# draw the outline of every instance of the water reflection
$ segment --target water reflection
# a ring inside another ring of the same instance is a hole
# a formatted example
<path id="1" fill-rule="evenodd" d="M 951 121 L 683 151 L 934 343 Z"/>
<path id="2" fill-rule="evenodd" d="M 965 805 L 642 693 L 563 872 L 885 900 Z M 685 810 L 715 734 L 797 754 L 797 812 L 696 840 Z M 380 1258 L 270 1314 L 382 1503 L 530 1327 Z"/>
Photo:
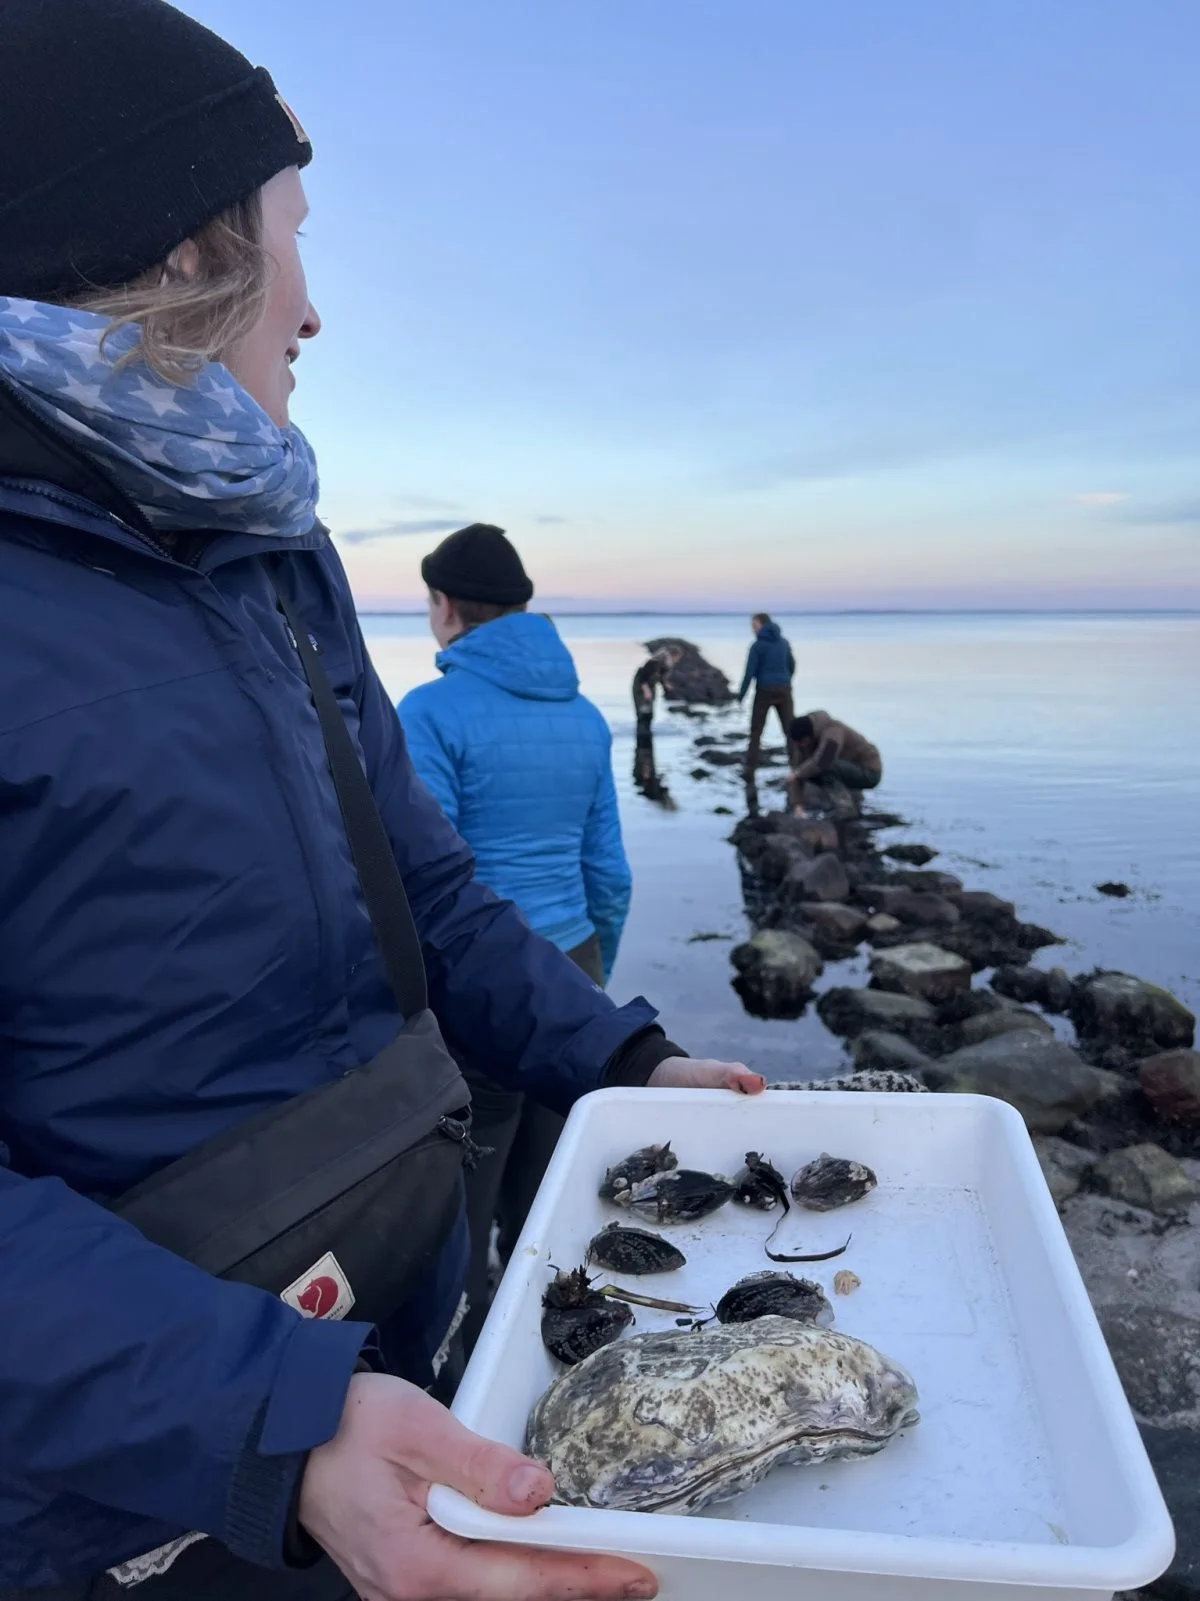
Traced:
<path id="1" fill-rule="evenodd" d="M 639 718 L 636 731 L 633 770 L 633 783 L 638 792 L 667 811 L 677 811 L 677 804 L 657 769 L 653 736 L 649 722 Z"/>

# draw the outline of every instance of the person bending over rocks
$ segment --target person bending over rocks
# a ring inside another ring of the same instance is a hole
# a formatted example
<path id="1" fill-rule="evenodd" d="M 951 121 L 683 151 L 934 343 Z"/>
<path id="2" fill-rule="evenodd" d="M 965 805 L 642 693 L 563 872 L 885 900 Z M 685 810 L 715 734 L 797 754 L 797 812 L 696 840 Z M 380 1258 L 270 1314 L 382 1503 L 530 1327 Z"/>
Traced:
<path id="1" fill-rule="evenodd" d="M 661 687 L 665 690 L 666 681 L 671 669 L 681 660 L 682 652 L 674 646 L 665 646 L 653 652 L 634 674 L 632 689 L 638 738 L 648 734 L 652 723 L 655 709 L 656 690 Z"/>
<path id="2" fill-rule="evenodd" d="M 793 808 L 799 812 L 799 798 L 804 783 L 832 778 L 855 790 L 874 789 L 882 780 L 882 760 L 878 749 L 857 731 L 818 710 L 793 719 L 787 732 L 792 753 L 791 777 Z"/>

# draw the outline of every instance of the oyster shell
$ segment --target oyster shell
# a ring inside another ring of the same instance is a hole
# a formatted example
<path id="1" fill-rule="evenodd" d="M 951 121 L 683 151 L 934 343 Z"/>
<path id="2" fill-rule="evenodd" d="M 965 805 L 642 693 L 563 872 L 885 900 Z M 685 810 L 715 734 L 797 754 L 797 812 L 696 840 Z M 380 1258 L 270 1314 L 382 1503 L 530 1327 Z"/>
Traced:
<path id="1" fill-rule="evenodd" d="M 711 1174 L 685 1169 L 658 1173 L 613 1196 L 616 1203 L 660 1223 L 691 1221 L 717 1210 L 733 1196 L 735 1186 L 720 1174 Z"/>
<path id="2" fill-rule="evenodd" d="M 593 1238 L 588 1247 L 587 1260 L 611 1271 L 637 1275 L 651 1274 L 675 1270 L 685 1265 L 686 1259 L 683 1253 L 663 1237 L 651 1231 L 611 1222 Z"/>
<path id="3" fill-rule="evenodd" d="M 599 1189 L 600 1198 L 612 1201 L 635 1184 L 655 1174 L 677 1168 L 678 1158 L 671 1150 L 669 1141 L 663 1144 L 644 1147 L 607 1169 Z"/>
<path id="4" fill-rule="evenodd" d="M 746 1322 L 772 1314 L 829 1327 L 834 1321 L 833 1309 L 820 1285 L 808 1279 L 797 1279 L 791 1273 L 775 1270 L 766 1270 L 743 1277 L 717 1301 L 715 1310 L 718 1321 L 725 1324 Z"/>
<path id="5" fill-rule="evenodd" d="M 781 1203 L 786 1210 L 789 1204 L 786 1181 L 770 1161 L 757 1152 L 747 1152 L 745 1156 L 745 1166 L 735 1177 L 735 1201 L 764 1211 L 772 1210 Z"/>
<path id="6" fill-rule="evenodd" d="M 586 1271 L 582 1267 L 569 1272 L 558 1272 L 544 1294 L 540 1333 L 546 1348 L 560 1361 L 568 1365 L 578 1362 L 617 1338 L 634 1319 L 632 1309 L 623 1302 L 593 1291 Z"/>
<path id="7" fill-rule="evenodd" d="M 745 1323 L 639 1334 L 596 1352 L 558 1378 L 531 1409 L 525 1449 L 554 1474 L 559 1502 L 601 1509 L 688 1513 L 739 1494 L 781 1464 L 814 1463 L 873 1454 L 918 1419 L 916 1390 L 909 1374 L 861 1340 L 787 1318 L 769 1316 Z"/>
<path id="8" fill-rule="evenodd" d="M 877 1186 L 876 1175 L 864 1164 L 822 1153 L 816 1160 L 800 1168 L 791 1180 L 791 1194 L 800 1205 L 813 1210 L 827 1211 L 858 1201 Z"/>

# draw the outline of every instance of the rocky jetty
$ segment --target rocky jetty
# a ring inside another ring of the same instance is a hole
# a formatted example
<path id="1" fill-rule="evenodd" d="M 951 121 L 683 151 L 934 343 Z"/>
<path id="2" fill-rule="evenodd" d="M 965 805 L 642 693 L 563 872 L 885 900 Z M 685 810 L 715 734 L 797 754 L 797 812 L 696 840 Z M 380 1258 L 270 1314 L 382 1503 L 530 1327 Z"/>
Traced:
<path id="1" fill-rule="evenodd" d="M 853 1070 L 824 1084 L 802 1080 L 774 1088 L 866 1087 L 983 1093 L 1009 1101 L 1024 1117 L 1177 1526 L 1178 1555 L 1168 1575 L 1141 1594 L 1165 1601 L 1200 1601 L 1200 1214 L 1200 1061 L 1193 1014 L 1168 992 L 1129 973 L 1094 971 L 1074 975 L 1036 958 L 1061 942 L 1052 932 L 1022 920 L 1014 904 L 932 867 L 938 852 L 913 840 L 878 848 L 878 834 L 903 820 L 864 808 L 862 797 L 836 783 L 805 786 L 803 819 L 782 811 L 744 816 L 732 832 L 752 937 L 732 951 L 736 987 L 747 1009 L 759 1016 L 796 1017 L 812 1004 L 826 1027 L 845 1042 Z M 729 742 L 709 735 L 698 753 L 715 766 Z M 854 959 L 855 982 L 841 982 L 824 966 Z"/>

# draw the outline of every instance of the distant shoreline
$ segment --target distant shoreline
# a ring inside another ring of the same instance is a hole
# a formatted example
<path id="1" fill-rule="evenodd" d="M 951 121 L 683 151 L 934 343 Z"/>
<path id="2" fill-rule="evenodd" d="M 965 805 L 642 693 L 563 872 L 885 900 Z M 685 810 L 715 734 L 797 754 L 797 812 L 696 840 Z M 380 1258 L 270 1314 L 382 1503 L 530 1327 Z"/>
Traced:
<path id="1" fill-rule="evenodd" d="M 776 614 L 783 617 L 870 617 L 877 616 L 1103 618 L 1200 618 L 1200 608 L 990 608 L 942 607 L 814 609 L 779 607 Z M 744 617 L 747 608 L 704 609 L 631 608 L 627 609 L 583 609 L 562 611 L 560 615 L 584 618 L 670 618 Z M 427 609 L 369 608 L 359 606 L 359 617 L 399 617 L 426 618 Z"/>

